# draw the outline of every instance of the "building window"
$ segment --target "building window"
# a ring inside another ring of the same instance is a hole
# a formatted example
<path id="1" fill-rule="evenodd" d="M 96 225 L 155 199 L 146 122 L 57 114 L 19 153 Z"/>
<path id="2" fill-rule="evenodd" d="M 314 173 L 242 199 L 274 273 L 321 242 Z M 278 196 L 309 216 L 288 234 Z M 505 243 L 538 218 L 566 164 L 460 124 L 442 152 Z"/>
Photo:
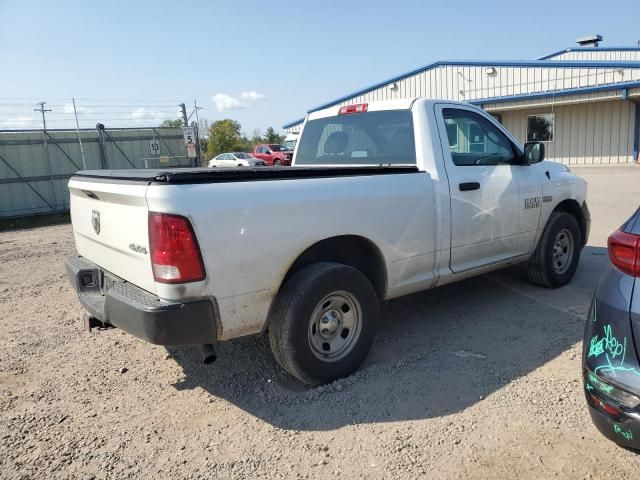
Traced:
<path id="1" fill-rule="evenodd" d="M 452 118 L 446 118 L 445 121 L 449 143 L 449 145 L 452 151 L 457 151 L 458 147 L 458 126 Z"/>
<path id="2" fill-rule="evenodd" d="M 528 116 L 527 127 L 527 141 L 553 142 L 554 126 L 554 113 L 548 113 L 546 114 L 537 114 Z"/>

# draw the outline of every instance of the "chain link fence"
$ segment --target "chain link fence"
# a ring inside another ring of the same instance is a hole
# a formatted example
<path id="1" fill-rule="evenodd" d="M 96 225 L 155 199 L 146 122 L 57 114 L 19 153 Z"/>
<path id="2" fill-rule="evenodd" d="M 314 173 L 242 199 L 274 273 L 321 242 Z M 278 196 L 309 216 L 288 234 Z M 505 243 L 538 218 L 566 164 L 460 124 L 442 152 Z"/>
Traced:
<path id="1" fill-rule="evenodd" d="M 187 156 L 182 128 L 102 128 L 74 130 L 0 130 L 0 218 L 6 218 L 48 213 L 63 212 L 69 210 L 69 193 L 67 187 L 68 180 L 75 171 L 86 169 L 116 169 L 139 168 L 188 167 L 192 164 Z"/>

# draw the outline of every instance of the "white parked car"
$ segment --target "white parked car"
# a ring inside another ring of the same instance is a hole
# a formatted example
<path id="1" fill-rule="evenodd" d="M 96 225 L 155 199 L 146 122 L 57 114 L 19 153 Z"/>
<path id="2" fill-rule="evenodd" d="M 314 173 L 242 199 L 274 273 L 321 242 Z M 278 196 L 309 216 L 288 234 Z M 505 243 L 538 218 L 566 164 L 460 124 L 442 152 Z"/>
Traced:
<path id="1" fill-rule="evenodd" d="M 523 145 L 488 113 L 465 103 L 417 98 L 328 108 L 308 115 L 295 151 L 292 169 L 227 169 L 220 171 L 180 168 L 78 171 L 69 181 L 71 218 L 78 255 L 67 260 L 67 272 L 83 306 L 88 310 L 87 325 L 115 326 L 154 344 L 203 344 L 204 360 L 213 360 L 213 343 L 251 334 L 267 333 L 277 362 L 293 376 L 312 385 L 329 382 L 352 373 L 364 359 L 373 344 L 382 301 L 456 281 L 523 262 L 533 283 L 555 289 L 571 281 L 589 233 L 590 217 L 586 202 L 586 182 L 559 163 L 544 161 L 544 144 L 534 142 Z"/>
<path id="2" fill-rule="evenodd" d="M 253 167 L 267 165 L 264 161 L 254 157 L 251 154 L 242 152 L 233 152 L 231 153 L 224 153 L 217 156 L 209 161 L 208 166 L 209 168 L 218 167 L 244 167 L 248 166 Z"/>

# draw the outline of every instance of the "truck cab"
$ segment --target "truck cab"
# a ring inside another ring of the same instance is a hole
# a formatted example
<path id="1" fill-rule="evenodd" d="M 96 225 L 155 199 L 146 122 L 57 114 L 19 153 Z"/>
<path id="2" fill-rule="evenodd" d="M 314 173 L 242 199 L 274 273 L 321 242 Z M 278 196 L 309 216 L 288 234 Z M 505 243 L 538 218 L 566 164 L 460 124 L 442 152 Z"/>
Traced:
<path id="1" fill-rule="evenodd" d="M 283 145 L 293 152 L 295 149 L 295 147 L 300 135 L 299 133 L 288 133 L 283 142 Z"/>
<path id="2" fill-rule="evenodd" d="M 262 160 L 269 166 L 290 166 L 292 161 L 293 153 L 292 151 L 283 145 L 277 144 L 258 144 L 254 149 L 253 156 Z"/>

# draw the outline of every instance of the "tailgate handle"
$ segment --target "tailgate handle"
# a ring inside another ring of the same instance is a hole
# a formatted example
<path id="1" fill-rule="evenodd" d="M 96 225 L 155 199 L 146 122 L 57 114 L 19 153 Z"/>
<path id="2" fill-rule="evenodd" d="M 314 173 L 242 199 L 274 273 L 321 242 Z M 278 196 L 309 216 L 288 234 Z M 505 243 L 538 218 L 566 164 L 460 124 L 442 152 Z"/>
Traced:
<path id="1" fill-rule="evenodd" d="M 82 190 L 82 191 L 86 196 L 90 198 L 99 200 L 99 198 L 94 192 L 86 190 Z"/>
<path id="2" fill-rule="evenodd" d="M 462 191 L 467 191 L 476 190 L 480 189 L 480 183 L 478 182 L 465 182 L 459 184 L 459 190 Z"/>

